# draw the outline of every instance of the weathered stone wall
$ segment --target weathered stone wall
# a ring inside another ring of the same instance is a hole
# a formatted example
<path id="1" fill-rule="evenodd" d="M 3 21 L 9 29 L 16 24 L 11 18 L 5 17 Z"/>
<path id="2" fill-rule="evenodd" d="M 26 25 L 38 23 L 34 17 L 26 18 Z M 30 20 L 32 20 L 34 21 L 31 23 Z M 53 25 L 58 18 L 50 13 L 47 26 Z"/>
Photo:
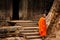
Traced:
<path id="1" fill-rule="evenodd" d="M 54 2 L 50 11 L 48 15 L 50 15 L 46 17 L 48 17 L 47 20 L 49 18 L 48 22 L 49 21 L 50 22 L 48 27 L 47 32 L 48 36 L 46 40 L 59 40 L 60 38 L 58 37 L 60 34 L 57 33 L 60 33 L 59 30 L 60 32 L 60 0 L 54 0 Z"/>
<path id="2" fill-rule="evenodd" d="M 1 4 L 0 9 L 0 20 L 10 20 L 10 18 L 12 11 L 12 0 L 0 0 L 0 6 Z"/>

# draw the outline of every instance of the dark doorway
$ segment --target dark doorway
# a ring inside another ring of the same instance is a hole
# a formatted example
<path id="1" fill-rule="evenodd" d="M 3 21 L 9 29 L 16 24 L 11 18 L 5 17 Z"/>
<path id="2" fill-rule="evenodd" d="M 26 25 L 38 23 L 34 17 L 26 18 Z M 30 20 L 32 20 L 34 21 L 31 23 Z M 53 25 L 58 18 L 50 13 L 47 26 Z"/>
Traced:
<path id="1" fill-rule="evenodd" d="M 19 1 L 21 0 L 13 0 L 13 11 L 12 20 L 19 20 Z"/>
<path id="2" fill-rule="evenodd" d="M 47 16 L 53 4 L 54 0 L 46 0 L 42 2 L 44 3 L 43 11 L 44 9 L 44 14 L 45 12 Z"/>

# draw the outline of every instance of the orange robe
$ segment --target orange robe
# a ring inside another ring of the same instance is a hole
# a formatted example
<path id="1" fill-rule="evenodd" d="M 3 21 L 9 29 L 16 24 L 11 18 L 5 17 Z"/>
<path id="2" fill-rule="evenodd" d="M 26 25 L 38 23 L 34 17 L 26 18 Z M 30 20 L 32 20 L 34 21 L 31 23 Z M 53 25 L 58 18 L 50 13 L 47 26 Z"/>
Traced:
<path id="1" fill-rule="evenodd" d="M 41 17 L 39 20 L 38 24 L 39 28 L 39 32 L 40 36 L 46 36 L 46 22 L 44 17 Z"/>

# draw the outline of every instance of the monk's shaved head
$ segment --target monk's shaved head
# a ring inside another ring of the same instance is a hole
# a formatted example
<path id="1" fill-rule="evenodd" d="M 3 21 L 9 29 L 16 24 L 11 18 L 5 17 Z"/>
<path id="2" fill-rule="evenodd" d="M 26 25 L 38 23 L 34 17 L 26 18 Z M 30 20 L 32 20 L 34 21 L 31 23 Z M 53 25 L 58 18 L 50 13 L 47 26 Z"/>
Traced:
<path id="1" fill-rule="evenodd" d="M 46 14 L 42 14 L 42 17 L 46 17 Z"/>

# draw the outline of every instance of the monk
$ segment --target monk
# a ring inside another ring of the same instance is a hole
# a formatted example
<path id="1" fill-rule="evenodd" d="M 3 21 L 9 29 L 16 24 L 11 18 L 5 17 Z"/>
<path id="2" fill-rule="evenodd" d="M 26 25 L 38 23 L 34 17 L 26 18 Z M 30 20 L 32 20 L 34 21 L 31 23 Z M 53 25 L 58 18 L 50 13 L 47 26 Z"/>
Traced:
<path id="1" fill-rule="evenodd" d="M 39 19 L 38 23 L 39 29 L 39 33 L 42 38 L 45 38 L 46 36 L 46 23 L 45 16 L 47 15 L 43 14 L 41 18 Z"/>

